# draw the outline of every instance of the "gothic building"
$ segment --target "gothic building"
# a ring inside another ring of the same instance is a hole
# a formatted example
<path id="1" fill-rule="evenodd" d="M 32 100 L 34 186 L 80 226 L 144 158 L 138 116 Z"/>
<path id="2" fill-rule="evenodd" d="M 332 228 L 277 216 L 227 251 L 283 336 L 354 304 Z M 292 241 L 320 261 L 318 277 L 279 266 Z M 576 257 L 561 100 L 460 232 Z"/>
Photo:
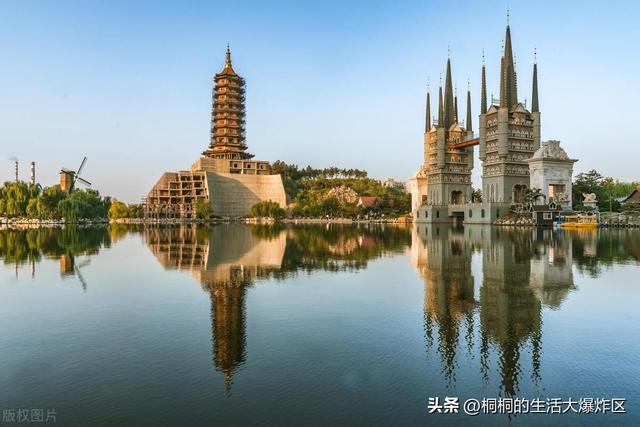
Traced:
<path id="1" fill-rule="evenodd" d="M 451 67 L 451 60 L 447 59 L 444 95 L 443 99 L 442 86 L 439 87 L 439 98 L 438 117 L 437 121 L 432 121 L 430 113 L 430 93 L 427 93 L 426 113 L 424 139 L 424 162 L 418 173 L 412 178 L 411 183 L 414 204 L 431 205 L 461 204 L 470 201 L 472 192 L 471 181 L 471 173 L 473 166 L 473 147 L 465 147 L 465 142 L 473 137 L 471 116 L 470 91 L 467 91 L 467 119 L 465 125 L 461 124 L 457 112 L 457 98 L 453 91 Z"/>
<path id="2" fill-rule="evenodd" d="M 538 106 L 537 73 L 537 64 L 534 64 L 533 75 L 533 87 L 531 111 L 522 103 L 518 101 L 517 78 L 513 56 L 510 28 L 507 24 L 503 55 L 501 61 L 500 86 L 500 99 L 497 105 L 492 102 L 487 110 L 486 93 L 486 72 L 484 63 L 482 69 L 482 80 L 483 94 L 479 124 L 479 157 L 482 162 L 482 190 L 486 201 L 491 202 L 522 203 L 525 201 L 525 193 L 529 186 L 529 168 L 526 162 L 540 146 L 540 114 Z"/>
<path id="3" fill-rule="evenodd" d="M 525 103 L 519 101 L 517 76 L 512 45 L 510 25 L 507 25 L 500 67 L 500 99 L 487 101 L 486 65 L 482 64 L 480 115 L 477 137 L 473 132 L 470 90 L 467 91 L 466 120 L 463 125 L 458 117 L 457 98 L 452 91 L 451 60 L 447 61 L 444 97 L 440 86 L 438 97 L 438 120 L 433 120 L 431 116 L 430 93 L 427 94 L 424 140 L 424 161 L 420 169 L 409 181 L 412 199 L 412 214 L 415 222 L 443 223 L 458 220 L 468 223 L 492 223 L 510 210 L 513 205 L 525 203 L 527 191 L 532 187 L 530 176 L 530 160 L 541 145 L 541 124 L 538 95 L 537 62 L 533 66 L 532 93 L 530 111 Z M 471 174 L 473 167 L 474 148 L 479 145 L 479 158 L 482 164 L 482 200 L 473 200 Z M 535 182 L 552 183 L 556 188 L 541 188 L 543 195 L 553 194 L 559 188 L 568 188 L 565 176 L 560 184 L 557 177 L 542 177 Z"/>

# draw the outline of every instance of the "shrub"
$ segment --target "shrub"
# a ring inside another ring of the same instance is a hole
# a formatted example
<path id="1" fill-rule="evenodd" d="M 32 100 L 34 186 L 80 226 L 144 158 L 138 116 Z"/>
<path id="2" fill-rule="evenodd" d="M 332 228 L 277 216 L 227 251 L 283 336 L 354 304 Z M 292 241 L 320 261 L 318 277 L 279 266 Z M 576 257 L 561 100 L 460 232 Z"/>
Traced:
<path id="1" fill-rule="evenodd" d="M 129 210 L 125 204 L 116 200 L 112 202 L 108 212 L 108 217 L 114 220 L 121 219 L 129 217 Z"/>
<path id="2" fill-rule="evenodd" d="M 208 200 L 198 200 L 196 203 L 196 214 L 197 218 L 202 219 L 209 219 L 213 213 L 213 210 L 211 204 Z"/>
<path id="3" fill-rule="evenodd" d="M 262 217 L 278 219 L 284 216 L 286 212 L 278 203 L 270 200 L 259 202 L 253 205 L 251 209 L 251 214 L 255 217 Z"/>

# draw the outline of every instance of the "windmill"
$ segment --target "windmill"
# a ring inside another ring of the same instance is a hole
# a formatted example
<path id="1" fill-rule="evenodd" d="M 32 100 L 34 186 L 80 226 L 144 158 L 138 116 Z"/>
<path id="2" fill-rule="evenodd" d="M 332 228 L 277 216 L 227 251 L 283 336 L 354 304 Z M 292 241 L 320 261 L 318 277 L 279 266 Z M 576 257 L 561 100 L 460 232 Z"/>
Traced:
<path id="1" fill-rule="evenodd" d="M 77 171 L 72 171 L 63 167 L 60 172 L 60 188 L 70 194 L 75 188 L 77 180 L 87 186 L 91 186 L 91 183 L 84 179 L 80 177 L 81 172 L 85 165 L 88 158 L 85 156 L 82 161 Z"/>

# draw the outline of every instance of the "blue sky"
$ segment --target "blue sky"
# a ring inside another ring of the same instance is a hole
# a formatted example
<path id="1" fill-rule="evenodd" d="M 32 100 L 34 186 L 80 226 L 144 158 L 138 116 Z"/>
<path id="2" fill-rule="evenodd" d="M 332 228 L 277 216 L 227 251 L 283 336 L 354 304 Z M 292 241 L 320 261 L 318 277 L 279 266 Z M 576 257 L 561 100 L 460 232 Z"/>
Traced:
<path id="1" fill-rule="evenodd" d="M 634 125 L 639 121 L 640 5 L 635 2 L 442 2 L 382 1 L 266 2 L 85 2 L 1 1 L 0 14 L 0 180 L 12 178 L 11 155 L 21 159 L 21 177 L 28 179 L 28 162 L 36 160 L 39 180 L 45 185 L 55 184 L 60 166 L 75 168 L 84 154 L 89 157 L 85 175 L 101 192 L 129 202 L 139 201 L 164 171 L 187 169 L 209 142 L 212 77 L 223 65 L 226 42 L 231 44 L 235 69 L 247 79 L 247 132 L 249 149 L 258 159 L 281 160 L 302 165 L 366 168 L 372 177 L 405 179 L 414 173 L 422 162 L 425 86 L 429 77 L 433 94 L 444 68 L 450 44 L 454 80 L 459 84 L 460 108 L 463 112 L 467 78 L 471 80 L 474 127 L 477 131 L 482 49 L 486 52 L 489 91 L 497 94 L 500 47 L 509 6 L 520 98 L 530 100 L 533 51 L 537 46 L 543 139 L 559 139 L 571 156 L 580 159 L 575 168 L 577 172 L 595 168 L 605 174 L 625 180 L 639 180 L 640 139 Z M 479 162 L 474 173 L 474 185 L 479 187 Z"/>

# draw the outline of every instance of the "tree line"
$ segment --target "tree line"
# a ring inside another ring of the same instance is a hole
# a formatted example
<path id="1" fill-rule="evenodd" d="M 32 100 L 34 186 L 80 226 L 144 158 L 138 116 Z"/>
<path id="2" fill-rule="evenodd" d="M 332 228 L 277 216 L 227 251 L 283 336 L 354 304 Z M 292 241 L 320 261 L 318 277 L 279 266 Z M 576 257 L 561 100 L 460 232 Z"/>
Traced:
<path id="1" fill-rule="evenodd" d="M 347 169 L 331 167 L 317 169 L 310 166 L 301 168 L 294 164 L 288 164 L 280 160 L 271 164 L 271 173 L 281 175 L 289 206 L 285 212 L 279 211 L 269 212 L 296 217 L 319 217 L 323 216 L 348 217 L 368 216 L 378 217 L 382 216 L 391 217 L 401 216 L 410 212 L 410 194 L 402 188 L 391 188 L 383 186 L 378 180 L 369 178 L 366 171 L 358 169 Z M 354 191 L 359 196 L 370 196 L 377 197 L 379 201 L 376 205 L 367 207 L 358 205 L 357 201 L 351 203 L 329 195 L 330 190 L 338 187 L 346 187 Z M 255 211 L 269 211 L 268 206 L 259 205 Z"/>
<path id="2" fill-rule="evenodd" d="M 22 181 L 16 182 L 5 182 L 0 189 L 0 216 L 7 218 L 23 218 L 47 220 L 58 220 L 63 219 L 68 222 L 74 222 L 80 219 L 89 219 L 106 218 L 111 202 L 110 197 L 102 197 L 97 190 L 76 190 L 71 193 L 64 192 L 58 185 L 43 188 L 38 184 L 29 184 Z"/>
<path id="3" fill-rule="evenodd" d="M 581 173 L 577 175 L 572 187 L 573 203 L 574 210 L 584 210 L 582 193 L 588 194 L 592 193 L 596 194 L 597 203 L 599 211 L 621 211 L 621 204 L 617 199 L 630 195 L 633 190 L 640 187 L 640 182 L 622 182 L 611 177 L 605 177 L 594 169 L 589 171 Z"/>

